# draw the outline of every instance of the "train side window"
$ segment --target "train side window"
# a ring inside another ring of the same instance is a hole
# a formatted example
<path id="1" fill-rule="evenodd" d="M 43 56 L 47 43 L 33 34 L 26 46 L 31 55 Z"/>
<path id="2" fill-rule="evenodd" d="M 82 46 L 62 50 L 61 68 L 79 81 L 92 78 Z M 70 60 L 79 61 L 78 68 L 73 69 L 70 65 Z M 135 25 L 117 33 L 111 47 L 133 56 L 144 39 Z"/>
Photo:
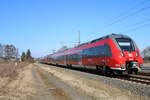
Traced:
<path id="1" fill-rule="evenodd" d="M 110 46 L 107 44 L 104 45 L 105 51 L 105 56 L 108 57 L 112 56 L 112 54 Z"/>
<path id="2" fill-rule="evenodd" d="M 108 44 L 104 44 L 106 45 L 94 47 L 92 48 L 84 49 L 82 53 L 82 57 L 84 58 L 89 57 L 89 58 L 94 57 L 107 57 L 112 56 L 111 50 Z"/>

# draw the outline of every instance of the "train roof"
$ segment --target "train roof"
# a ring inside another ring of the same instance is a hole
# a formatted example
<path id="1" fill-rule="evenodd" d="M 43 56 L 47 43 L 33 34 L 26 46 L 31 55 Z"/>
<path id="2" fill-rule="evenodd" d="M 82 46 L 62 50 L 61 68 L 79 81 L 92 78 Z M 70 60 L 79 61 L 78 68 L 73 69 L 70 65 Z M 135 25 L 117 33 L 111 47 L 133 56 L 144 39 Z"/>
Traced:
<path id="1" fill-rule="evenodd" d="M 131 38 L 126 35 L 121 34 L 117 34 L 111 33 L 113 34 L 107 35 L 102 37 L 91 41 L 90 43 L 91 43 L 101 40 L 108 38 L 114 38 L 112 39 L 119 38 Z"/>
<path id="2" fill-rule="evenodd" d="M 96 42 L 100 40 L 102 40 L 108 38 L 114 38 L 112 39 L 119 38 L 131 38 L 126 35 L 120 34 L 116 34 L 112 33 L 114 34 L 107 35 L 97 39 L 95 39 L 89 42 L 83 43 L 77 46 L 78 47 L 79 47 L 83 45 Z"/>
<path id="3" fill-rule="evenodd" d="M 114 34 L 107 35 L 108 37 L 113 38 L 131 38 L 127 36 L 128 35 L 118 34 L 116 34 L 112 33 Z"/>
<path id="4" fill-rule="evenodd" d="M 84 45 L 96 42 L 100 40 L 106 39 L 109 38 L 115 39 L 116 38 L 127 38 L 132 39 L 126 35 L 121 34 L 117 34 L 113 33 L 108 35 L 107 35 L 97 39 L 95 39 L 91 41 L 84 43 L 78 45 L 74 47 L 75 48 L 80 47 Z M 64 51 L 71 49 L 73 49 L 73 48 L 69 48 L 67 49 L 59 52 L 55 52 L 54 54 L 63 52 Z"/>

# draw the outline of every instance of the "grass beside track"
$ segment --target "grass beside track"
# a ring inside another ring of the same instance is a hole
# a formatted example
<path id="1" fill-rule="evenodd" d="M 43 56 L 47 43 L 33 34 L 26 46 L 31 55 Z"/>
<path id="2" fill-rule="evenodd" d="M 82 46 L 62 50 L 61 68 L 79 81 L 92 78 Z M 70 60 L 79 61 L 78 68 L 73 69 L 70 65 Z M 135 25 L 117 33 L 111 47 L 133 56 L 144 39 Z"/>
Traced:
<path id="1" fill-rule="evenodd" d="M 29 64 L 30 63 L 24 62 L 0 62 L 0 77 L 15 77 L 17 74 L 17 69 L 23 68 L 25 66 Z"/>

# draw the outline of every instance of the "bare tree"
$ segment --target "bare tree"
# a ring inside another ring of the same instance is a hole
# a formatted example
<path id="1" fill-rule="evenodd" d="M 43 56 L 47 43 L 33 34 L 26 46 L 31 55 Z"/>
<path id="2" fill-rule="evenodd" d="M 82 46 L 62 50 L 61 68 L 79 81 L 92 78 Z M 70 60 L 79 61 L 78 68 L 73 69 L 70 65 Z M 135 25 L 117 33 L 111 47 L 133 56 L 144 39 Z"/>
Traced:
<path id="1" fill-rule="evenodd" d="M 147 56 L 147 50 L 145 48 L 142 53 L 144 58 L 145 57 Z"/>
<path id="2" fill-rule="evenodd" d="M 144 60 L 146 61 L 150 61 L 150 47 L 148 47 L 144 49 L 142 53 L 143 55 Z"/>

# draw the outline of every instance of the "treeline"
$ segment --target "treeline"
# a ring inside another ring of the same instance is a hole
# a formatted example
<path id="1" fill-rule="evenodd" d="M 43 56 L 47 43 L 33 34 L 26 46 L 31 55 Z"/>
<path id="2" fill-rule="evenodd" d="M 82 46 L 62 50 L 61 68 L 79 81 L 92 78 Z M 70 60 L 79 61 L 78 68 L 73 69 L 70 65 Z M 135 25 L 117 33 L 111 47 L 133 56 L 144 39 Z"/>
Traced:
<path id="1" fill-rule="evenodd" d="M 29 62 L 33 63 L 34 61 L 34 59 L 31 54 L 31 51 L 28 49 L 26 53 L 24 52 L 22 52 L 21 59 L 21 61 L 25 62 Z"/>

